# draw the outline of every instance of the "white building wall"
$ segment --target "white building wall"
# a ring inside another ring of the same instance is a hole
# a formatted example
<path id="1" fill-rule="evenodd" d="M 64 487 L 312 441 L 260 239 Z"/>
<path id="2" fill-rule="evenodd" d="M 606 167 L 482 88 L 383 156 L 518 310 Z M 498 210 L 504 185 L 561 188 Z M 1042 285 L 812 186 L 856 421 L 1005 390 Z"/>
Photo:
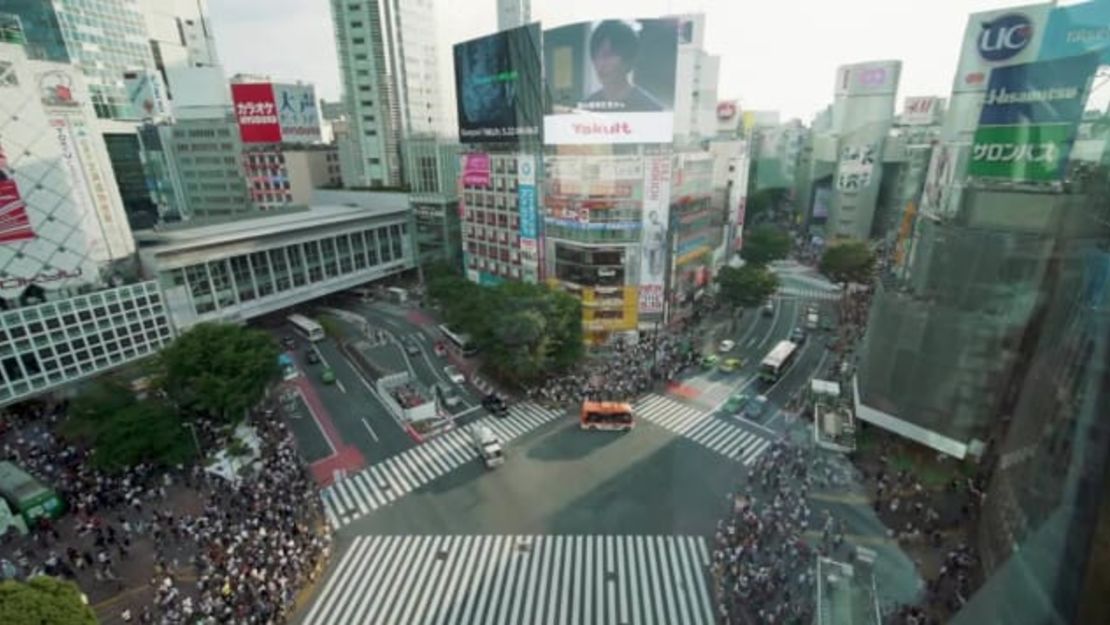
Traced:
<path id="1" fill-rule="evenodd" d="M 71 65 L 27 59 L 22 45 L 0 44 L 0 60 L 11 65 L 7 80 L 0 82 L 0 119 L 19 119 L 18 123 L 0 124 L 0 139 L 6 158 L 6 169 L 16 183 L 35 237 L 0 246 L 0 270 L 11 279 L 31 280 L 48 290 L 96 282 L 100 264 L 127 257 L 134 252 L 134 243 L 106 148 L 82 73 Z M 7 289 L 0 289 L 0 297 L 9 296 L 25 287 L 6 281 Z M 70 278 L 43 281 L 42 276 L 75 274 Z"/>
<path id="2" fill-rule="evenodd" d="M 518 27 L 531 22 L 530 0 L 497 0 L 498 31 L 502 31 Z"/>

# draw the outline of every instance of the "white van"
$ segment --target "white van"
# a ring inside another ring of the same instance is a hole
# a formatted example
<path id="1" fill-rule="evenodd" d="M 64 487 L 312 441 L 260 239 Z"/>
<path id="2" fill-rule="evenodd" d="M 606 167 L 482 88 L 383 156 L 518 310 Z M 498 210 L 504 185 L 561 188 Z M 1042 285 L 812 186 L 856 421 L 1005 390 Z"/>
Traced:
<path id="1" fill-rule="evenodd" d="M 819 316 L 816 307 L 811 307 L 806 310 L 805 322 L 806 328 L 810 330 L 817 330 L 819 326 Z"/>
<path id="2" fill-rule="evenodd" d="M 476 425 L 471 431 L 473 442 L 478 450 L 481 458 L 487 468 L 494 468 L 504 463 L 504 455 L 501 442 L 489 427 L 482 425 Z"/>

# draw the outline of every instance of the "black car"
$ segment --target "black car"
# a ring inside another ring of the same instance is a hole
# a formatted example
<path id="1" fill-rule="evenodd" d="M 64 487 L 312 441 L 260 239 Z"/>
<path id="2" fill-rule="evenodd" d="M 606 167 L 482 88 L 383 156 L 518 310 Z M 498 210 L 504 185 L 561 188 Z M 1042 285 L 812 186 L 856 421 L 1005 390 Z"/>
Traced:
<path id="1" fill-rule="evenodd" d="M 801 328 L 795 328 L 791 333 L 790 340 L 796 344 L 796 345 L 801 346 L 806 342 L 807 336 L 805 331 Z"/>
<path id="2" fill-rule="evenodd" d="M 310 364 L 316 364 L 320 362 L 320 357 L 315 349 L 310 349 L 306 351 L 305 356 L 306 361 Z"/>
<path id="3" fill-rule="evenodd" d="M 293 350 L 296 346 L 296 342 L 294 337 L 287 335 L 282 338 L 281 341 L 282 346 L 287 350 Z"/>
<path id="4" fill-rule="evenodd" d="M 489 394 L 482 398 L 482 406 L 494 415 L 503 417 L 508 415 L 508 407 L 504 400 L 495 394 Z"/>

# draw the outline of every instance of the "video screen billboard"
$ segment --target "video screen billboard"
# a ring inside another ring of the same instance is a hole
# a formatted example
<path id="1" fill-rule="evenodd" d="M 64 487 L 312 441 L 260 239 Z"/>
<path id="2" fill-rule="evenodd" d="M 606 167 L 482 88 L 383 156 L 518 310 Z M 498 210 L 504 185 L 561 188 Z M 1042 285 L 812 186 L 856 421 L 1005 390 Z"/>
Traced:
<path id="1" fill-rule="evenodd" d="M 281 130 L 275 105 L 273 88 L 270 83 L 237 83 L 230 86 L 242 143 L 276 143 L 281 141 Z"/>
<path id="2" fill-rule="evenodd" d="M 515 142 L 524 138 L 540 136 L 544 102 L 543 97 L 540 58 L 540 30 L 538 22 L 454 45 L 454 58 L 460 143 L 498 143 Z"/>
<path id="3" fill-rule="evenodd" d="M 639 19 L 576 23 L 544 32 L 544 64 L 551 111 L 544 119 L 544 142 L 550 144 L 670 143 L 673 139 L 673 113 L 678 36 L 678 22 L 673 19 Z"/>

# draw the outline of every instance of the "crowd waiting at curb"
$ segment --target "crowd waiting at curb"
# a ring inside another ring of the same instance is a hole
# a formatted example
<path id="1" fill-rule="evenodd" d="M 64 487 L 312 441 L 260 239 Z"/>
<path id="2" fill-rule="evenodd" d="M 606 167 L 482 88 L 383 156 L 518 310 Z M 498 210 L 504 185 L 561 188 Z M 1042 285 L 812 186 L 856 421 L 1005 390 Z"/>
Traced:
<path id="1" fill-rule="evenodd" d="M 233 481 L 196 467 L 161 473 L 142 465 L 114 476 L 91 469 L 87 451 L 57 439 L 50 431 L 65 414 L 65 403 L 53 406 L 33 405 L 7 419 L 13 426 L 3 437 L 3 455 L 54 486 L 70 505 L 70 514 L 61 521 L 42 523 L 24 537 L 10 531 L 1 538 L 4 553 L 14 553 L 15 562 L 5 562 L 5 576 L 23 579 L 42 574 L 70 578 L 88 593 L 114 594 L 123 589 L 124 569 L 154 570 L 149 580 L 152 601 L 145 605 L 122 605 L 118 620 L 147 624 L 217 624 L 269 625 L 285 622 L 298 589 L 314 580 L 330 549 L 330 534 L 324 533 L 319 500 L 295 449 L 292 435 L 282 423 L 259 415 L 251 420 L 260 442 L 260 453 L 250 469 Z M 174 493 L 199 502 L 199 511 L 182 511 L 173 507 Z M 152 562 L 139 562 L 136 543 L 150 541 Z"/>

